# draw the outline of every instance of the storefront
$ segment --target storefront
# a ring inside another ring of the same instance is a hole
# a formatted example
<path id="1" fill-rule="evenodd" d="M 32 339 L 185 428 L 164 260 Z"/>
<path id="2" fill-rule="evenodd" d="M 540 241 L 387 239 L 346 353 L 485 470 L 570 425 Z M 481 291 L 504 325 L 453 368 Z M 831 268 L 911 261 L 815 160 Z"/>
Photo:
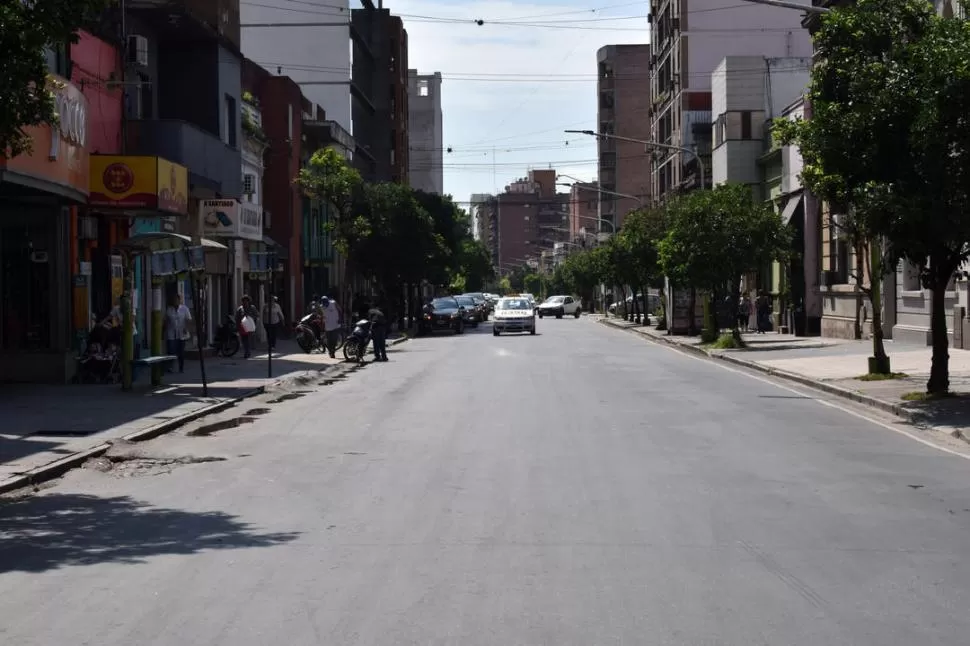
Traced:
<path id="1" fill-rule="evenodd" d="M 43 126 L 25 128 L 33 142 L 32 151 L 10 159 L 0 158 L 0 321 L 0 380 L 28 382 L 68 382 L 77 368 L 73 343 L 74 313 L 72 294 L 72 278 L 85 269 L 78 264 L 71 241 L 78 224 L 78 206 L 86 202 L 88 193 L 89 161 L 87 134 L 89 121 L 87 100 L 78 88 L 63 78 L 53 76 L 52 88 L 61 118 L 58 127 Z"/>
<path id="2" fill-rule="evenodd" d="M 156 156 L 108 155 L 91 155 L 90 160 L 90 182 L 89 211 L 94 217 L 123 224 L 128 230 L 124 236 L 143 234 L 170 233 L 175 226 L 171 220 L 188 215 L 188 172 L 185 167 Z M 135 356 L 147 350 L 152 336 L 151 297 L 153 283 L 158 286 L 159 279 L 153 280 L 151 265 L 142 257 L 134 259 L 132 269 L 132 306 L 135 324 Z M 122 288 L 120 279 L 115 279 L 115 273 L 120 273 L 121 258 L 111 249 L 110 267 L 118 266 L 118 270 L 110 274 L 111 280 L 108 285 L 111 307 L 118 304 Z M 164 287 L 168 294 L 183 294 L 187 304 L 191 305 L 192 290 L 176 274 L 166 274 Z M 93 291 L 104 290 L 106 285 L 92 286 Z"/>
<path id="3" fill-rule="evenodd" d="M 229 249 L 226 270 L 228 278 L 225 288 L 225 297 L 220 299 L 220 308 L 214 313 L 222 317 L 235 311 L 244 295 L 250 296 L 252 303 L 258 307 L 260 312 L 265 312 L 267 300 L 270 296 L 269 282 L 268 247 L 274 244 L 263 236 L 263 214 L 261 205 L 229 199 L 200 200 L 200 216 L 204 237 L 222 241 Z M 257 339 L 262 341 L 266 333 L 260 325 L 257 329 Z"/>

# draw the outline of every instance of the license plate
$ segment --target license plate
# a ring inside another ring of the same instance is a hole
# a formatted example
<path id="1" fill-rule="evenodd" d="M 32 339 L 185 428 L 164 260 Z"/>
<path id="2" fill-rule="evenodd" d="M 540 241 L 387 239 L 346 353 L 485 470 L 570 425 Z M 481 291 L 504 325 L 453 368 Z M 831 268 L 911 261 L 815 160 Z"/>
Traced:
<path id="1" fill-rule="evenodd" d="M 448 321 L 443 320 L 439 320 L 436 324 L 439 326 L 446 326 L 448 325 Z"/>

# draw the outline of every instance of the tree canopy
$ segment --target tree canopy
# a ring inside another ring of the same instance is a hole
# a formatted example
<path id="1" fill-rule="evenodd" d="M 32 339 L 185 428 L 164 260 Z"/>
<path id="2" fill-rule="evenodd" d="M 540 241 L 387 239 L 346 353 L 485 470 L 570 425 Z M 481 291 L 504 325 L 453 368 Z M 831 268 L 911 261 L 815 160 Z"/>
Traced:
<path id="1" fill-rule="evenodd" d="M 35 0 L 27 3 L 12 0 L 0 3 L 0 49 L 3 53 L 3 63 L 0 67 L 0 130 L 0 153 L 11 157 L 31 152 L 32 139 L 23 128 L 48 123 L 56 125 L 59 121 L 47 64 L 46 49 L 58 50 L 78 41 L 77 30 L 104 9 L 107 0 Z"/>

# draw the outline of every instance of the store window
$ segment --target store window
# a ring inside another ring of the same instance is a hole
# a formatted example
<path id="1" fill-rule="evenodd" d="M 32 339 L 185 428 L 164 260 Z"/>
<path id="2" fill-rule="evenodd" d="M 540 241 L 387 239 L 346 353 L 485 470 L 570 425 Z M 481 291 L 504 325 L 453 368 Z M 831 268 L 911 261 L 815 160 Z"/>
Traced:
<path id="1" fill-rule="evenodd" d="M 0 262 L 3 270 L 0 291 L 0 306 L 2 310 L 2 350 L 13 351 L 51 349 L 51 267 L 53 260 L 51 253 L 51 229 L 44 225 L 22 225 L 18 226 L 8 226 L 0 230 Z"/>

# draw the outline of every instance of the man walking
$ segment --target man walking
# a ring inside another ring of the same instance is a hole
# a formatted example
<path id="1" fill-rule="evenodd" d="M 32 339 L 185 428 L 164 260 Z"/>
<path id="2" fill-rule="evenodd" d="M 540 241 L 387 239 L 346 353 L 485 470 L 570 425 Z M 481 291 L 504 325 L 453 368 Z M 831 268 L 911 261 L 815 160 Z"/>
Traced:
<path id="1" fill-rule="evenodd" d="M 387 335 L 387 319 L 383 312 L 376 305 L 368 310 L 367 315 L 371 325 L 371 334 L 375 357 L 374 361 L 388 362 L 386 347 Z"/>
<path id="2" fill-rule="evenodd" d="M 328 353 L 331 358 L 336 358 L 336 347 L 339 336 L 341 321 L 341 312 L 339 307 L 336 302 L 325 296 L 321 301 L 321 308 L 323 313 L 325 337 Z"/>
<path id="3" fill-rule="evenodd" d="M 244 352 L 244 359 L 251 358 L 252 343 L 253 333 L 256 328 L 256 322 L 259 317 L 257 309 L 252 303 L 248 295 L 242 296 L 242 303 L 236 312 L 236 321 Z"/>

